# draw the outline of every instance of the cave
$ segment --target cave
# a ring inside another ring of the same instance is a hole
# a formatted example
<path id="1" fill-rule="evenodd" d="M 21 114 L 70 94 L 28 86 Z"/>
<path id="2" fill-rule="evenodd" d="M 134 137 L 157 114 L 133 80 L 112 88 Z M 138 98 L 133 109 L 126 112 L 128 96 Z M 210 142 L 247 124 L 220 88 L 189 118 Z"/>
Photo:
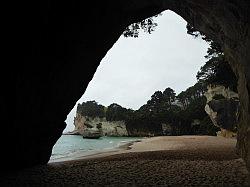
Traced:
<path id="1" fill-rule="evenodd" d="M 6 65 L 11 72 L 11 79 L 6 80 L 6 84 L 12 88 L 4 88 L 5 100 L 13 103 L 3 103 L 6 112 L 2 115 L 8 118 L 7 130 L 3 133 L 7 136 L 14 137 L 15 141 L 9 141 L 5 143 L 7 150 L 4 155 L 4 161 L 9 162 L 8 169 L 18 169 L 37 165 L 46 164 L 49 160 L 53 146 L 62 133 L 66 125 L 65 120 L 68 114 L 74 106 L 76 101 L 81 97 L 94 74 L 101 60 L 123 32 L 128 25 L 159 13 L 165 10 L 172 10 L 197 29 L 222 45 L 227 59 L 238 78 L 238 88 L 241 106 L 241 112 L 237 144 L 237 149 L 239 153 L 246 162 L 248 169 L 250 169 L 250 65 L 250 46 L 249 19 L 250 2 L 246 0 L 137 0 L 127 1 L 123 0 L 117 1 L 113 0 L 107 1 L 91 1 L 87 2 L 77 0 L 68 2 L 62 1 L 48 1 L 22 3 L 17 11 L 13 12 L 13 17 L 10 22 L 15 32 L 14 47 L 10 48 L 10 52 L 15 53 L 11 63 Z M 10 76 L 8 72 L 4 72 L 5 78 Z M 16 109 L 13 115 L 13 105 Z M 14 92 L 14 99 L 10 94 Z M 11 110 L 6 110 L 11 105 Z"/>

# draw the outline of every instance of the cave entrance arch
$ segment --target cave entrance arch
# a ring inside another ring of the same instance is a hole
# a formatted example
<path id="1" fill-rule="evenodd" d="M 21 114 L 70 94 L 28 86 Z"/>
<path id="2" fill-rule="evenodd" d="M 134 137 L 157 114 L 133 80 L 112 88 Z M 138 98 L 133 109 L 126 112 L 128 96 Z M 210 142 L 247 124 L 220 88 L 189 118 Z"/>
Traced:
<path id="1" fill-rule="evenodd" d="M 107 106 L 113 103 L 121 104 L 124 107 L 136 110 L 150 99 L 151 95 L 158 90 L 163 90 L 168 87 L 173 88 L 177 94 L 196 83 L 196 74 L 200 68 L 206 62 L 205 57 L 209 44 L 200 38 L 196 38 L 187 34 L 186 23 L 180 16 L 168 10 L 161 13 L 164 14 L 154 19 L 158 25 L 151 35 L 140 30 L 139 38 L 125 37 L 122 34 L 119 39 L 103 58 L 87 88 L 84 94 L 78 101 L 68 116 L 66 122 L 68 126 L 72 124 L 75 116 L 77 104 L 78 103 L 94 100 L 103 105 Z M 135 93 L 140 85 L 140 92 L 146 92 L 146 95 L 140 95 Z M 121 91 L 122 87 L 126 87 L 127 92 Z M 64 130 L 66 132 L 73 130 L 72 127 Z M 140 100 L 138 105 L 133 102 L 138 100 Z M 129 98 L 123 102 L 125 96 Z M 148 81 L 151 87 L 146 86 Z M 125 75 L 129 72 L 131 76 Z M 136 85 L 133 81 L 138 82 Z M 130 90 L 131 94 L 129 94 L 128 90 Z M 157 70 L 160 73 L 156 74 Z M 131 96 L 132 93 L 136 95 Z"/>
<path id="2" fill-rule="evenodd" d="M 125 38 L 121 36 L 114 46 L 109 51 L 103 59 L 87 88 L 83 98 L 78 101 L 72 112 L 68 115 L 68 119 L 66 120 L 67 126 L 72 125 L 71 130 L 67 129 L 63 132 L 73 131 L 74 116 L 75 118 L 77 116 L 76 125 L 79 131 L 82 132 L 82 128 L 84 119 L 79 113 L 76 115 L 76 108 L 79 103 L 95 100 L 99 104 L 107 106 L 113 103 L 121 104 L 122 107 L 137 109 L 142 105 L 147 103 L 153 93 L 158 90 L 164 91 L 167 87 L 171 87 L 176 91 L 177 86 L 177 94 L 185 90 L 189 87 L 194 85 L 196 81 L 195 75 L 202 65 L 204 65 L 206 52 L 209 46 L 205 41 L 200 38 L 195 38 L 187 34 L 186 23 L 182 18 L 173 12 L 165 11 L 162 16 L 155 18 L 155 22 L 159 25 L 152 34 L 145 34 L 141 31 L 138 38 Z M 149 93 L 144 98 L 137 107 L 128 107 L 118 101 L 123 99 L 121 98 L 117 99 L 118 95 L 113 92 L 121 92 L 133 103 L 137 101 L 141 97 L 136 97 L 137 92 L 143 92 L 144 88 L 150 89 Z M 136 86 L 132 87 L 123 88 L 123 86 L 113 86 L 116 85 L 132 84 L 134 83 L 131 81 L 137 81 L 141 79 L 141 83 Z M 186 130 L 178 131 L 175 129 L 176 132 L 171 135 L 175 135 L 192 134 L 191 130 Z M 87 124 L 91 124 L 95 128 L 97 121 L 88 121 Z M 134 78 L 127 77 L 125 81 L 118 76 L 122 75 L 126 77 L 127 74 Z M 132 96 L 127 92 L 123 93 L 125 89 L 135 94 Z M 151 84 L 158 84 L 162 82 L 161 86 L 155 87 Z M 146 71 L 142 69 L 142 66 L 149 66 Z M 119 80 L 115 81 L 105 77 L 112 77 Z M 196 134 L 199 130 L 199 124 L 196 124 L 197 130 Z M 164 74 L 175 74 L 163 77 Z M 205 113 L 204 106 L 200 109 Z M 191 72 L 189 69 L 191 65 L 193 67 Z M 154 79 L 154 77 L 161 77 L 161 79 Z M 139 69 L 136 63 L 140 65 L 141 69 Z M 60 146 L 59 144 L 56 144 L 54 148 Z M 200 130 L 200 133 L 205 133 L 205 131 Z M 107 86 L 110 90 L 104 90 Z M 147 82 L 142 80 L 146 78 Z M 170 53 L 178 53 L 174 55 Z M 158 71 L 157 75 L 154 71 Z M 170 79 L 173 81 L 165 81 Z M 105 79 L 107 80 L 103 83 L 102 83 Z M 113 93 L 115 97 L 111 96 Z M 141 60 L 142 56 L 144 60 Z M 121 73 L 116 73 L 117 71 Z M 141 76 L 136 76 L 138 74 Z"/>
<path id="3" fill-rule="evenodd" d="M 13 168 L 26 167 L 38 164 L 44 164 L 48 162 L 53 146 L 65 127 L 65 120 L 67 115 L 81 96 L 86 88 L 101 60 L 128 25 L 159 13 L 164 10 L 172 10 L 205 34 L 222 45 L 227 58 L 238 77 L 238 88 L 242 111 L 241 120 L 239 127 L 238 150 L 247 163 L 248 169 L 250 162 L 249 146 L 250 138 L 250 105 L 249 101 L 250 79 L 250 69 L 249 64 L 250 58 L 249 13 L 250 2 L 246 0 L 235 1 L 219 0 L 152 0 L 118 1 L 113 0 L 97 2 L 91 1 L 88 7 L 83 1 L 71 2 L 61 2 L 57 5 L 44 2 L 37 5 L 41 10 L 31 9 L 24 4 L 20 8 L 17 17 L 21 20 L 22 28 L 18 33 L 18 45 L 22 44 L 19 49 L 18 66 L 12 69 L 15 85 L 12 90 L 4 89 L 7 93 L 12 92 L 16 93 L 15 101 L 16 111 L 10 126 L 10 130 L 6 131 L 7 135 L 16 137 L 19 141 L 14 143 L 9 142 L 7 146 L 14 148 L 6 154 L 6 160 L 11 163 Z M 14 100 L 9 95 L 6 100 Z M 13 155 L 20 155 L 14 158 Z"/>

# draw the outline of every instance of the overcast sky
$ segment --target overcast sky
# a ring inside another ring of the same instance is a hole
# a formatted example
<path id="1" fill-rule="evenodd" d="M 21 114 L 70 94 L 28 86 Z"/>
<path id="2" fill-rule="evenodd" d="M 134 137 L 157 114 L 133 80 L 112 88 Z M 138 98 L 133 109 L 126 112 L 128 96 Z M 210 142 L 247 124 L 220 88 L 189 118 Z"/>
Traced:
<path id="1" fill-rule="evenodd" d="M 205 62 L 205 56 L 208 46 L 206 42 L 201 39 L 195 39 L 186 33 L 186 21 L 176 14 L 170 11 L 166 11 L 154 20 L 158 23 L 157 29 L 151 34 L 147 34 L 141 31 L 139 38 L 124 38 L 122 35 L 119 39 L 109 51 L 101 62 L 92 80 L 89 85 L 82 98 L 75 104 L 90 100 L 94 100 L 103 105 L 107 106 L 113 103 L 117 103 L 127 108 L 137 109 L 142 105 L 146 103 L 154 92 L 158 90 L 162 91 L 168 87 L 174 89 L 177 94 L 196 83 L 196 74 L 199 69 Z M 66 121 L 67 125 L 65 132 L 70 131 L 74 129 L 73 121 L 76 111 L 76 105 L 68 116 Z"/>

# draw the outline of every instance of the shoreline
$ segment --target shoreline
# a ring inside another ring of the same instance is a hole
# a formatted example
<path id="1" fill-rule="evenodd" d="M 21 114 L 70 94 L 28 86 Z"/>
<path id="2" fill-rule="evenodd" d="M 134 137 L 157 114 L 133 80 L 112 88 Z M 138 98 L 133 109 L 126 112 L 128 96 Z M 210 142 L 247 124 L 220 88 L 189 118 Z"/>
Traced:
<path id="1" fill-rule="evenodd" d="M 117 147 L 107 148 L 107 149 L 91 151 L 87 153 L 83 151 L 83 152 L 77 154 L 72 156 L 66 156 L 59 158 L 49 160 L 48 164 L 59 163 L 61 163 L 71 161 L 76 161 L 89 159 L 96 158 L 98 158 L 113 155 L 122 153 L 124 151 L 129 150 L 131 149 L 130 145 L 131 147 L 134 143 L 141 142 L 145 137 L 141 138 L 143 139 L 137 140 L 132 140 L 128 142 L 123 144 L 124 145 L 120 145 Z M 139 136 L 138 138 L 140 138 Z"/>
<path id="2" fill-rule="evenodd" d="M 232 143 L 236 145 L 236 138 L 227 138 L 215 136 L 197 135 L 183 135 L 179 136 L 165 136 L 145 137 L 141 138 L 143 139 L 131 141 L 120 146 L 102 150 L 98 151 L 94 151 L 90 154 L 84 155 L 84 153 L 80 153 L 72 157 L 65 157 L 48 161 L 48 165 L 69 163 L 67 162 L 83 161 L 95 159 L 102 158 L 123 154 L 134 153 L 138 153 L 158 151 L 184 150 L 197 149 L 197 147 L 202 148 L 200 147 L 206 148 L 206 144 L 200 143 L 196 146 L 190 146 L 188 142 L 185 142 L 185 140 L 191 141 L 192 143 L 198 139 L 204 141 L 209 138 L 216 139 L 220 139 L 221 145 L 213 146 L 215 148 L 224 144 L 224 146 L 227 144 L 231 145 Z"/>
<path id="3" fill-rule="evenodd" d="M 249 186 L 249 173 L 243 160 L 237 155 L 235 150 L 236 140 L 221 137 L 203 136 L 172 136 L 168 137 L 155 137 L 142 139 L 141 141 L 128 143 L 119 147 L 119 151 L 99 154 L 68 161 L 50 163 L 46 165 L 38 166 L 21 170 L 16 173 L 7 173 L 0 182 L 0 186 L 222 186 Z"/>

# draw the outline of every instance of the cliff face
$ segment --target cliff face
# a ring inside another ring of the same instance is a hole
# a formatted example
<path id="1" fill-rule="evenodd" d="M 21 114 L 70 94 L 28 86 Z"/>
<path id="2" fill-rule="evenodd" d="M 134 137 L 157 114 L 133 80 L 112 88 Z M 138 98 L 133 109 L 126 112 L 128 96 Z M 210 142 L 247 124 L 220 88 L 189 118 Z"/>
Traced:
<path id="1" fill-rule="evenodd" d="M 14 45 L 5 48 L 13 55 L 5 54 L 7 59 L 11 59 L 11 63 L 6 63 L 7 67 L 2 68 L 4 86 L 1 93 L 6 102 L 1 105 L 4 109 L 2 115 L 3 119 L 9 119 L 5 135 L 10 137 L 14 136 L 18 141 L 5 143 L 12 149 L 5 151 L 5 161 L 10 163 L 9 167 L 18 168 L 48 163 L 53 146 L 62 133 L 66 125 L 64 121 L 76 102 L 82 95 L 93 76 L 102 58 L 113 45 L 128 25 L 169 9 L 175 12 L 205 34 L 222 45 L 227 59 L 238 77 L 238 90 L 241 107 L 241 112 L 237 139 L 239 152 L 245 160 L 250 169 L 250 55 L 249 51 L 250 47 L 250 2 L 246 0 L 135 0 L 129 1 L 125 0 L 91 1 L 86 2 L 81 0 L 53 2 L 49 1 L 22 1 L 15 12 L 10 5 L 10 13 L 7 28 L 14 32 L 9 32 L 8 43 Z M 11 113 L 5 109 L 12 105 Z"/>
<path id="2" fill-rule="evenodd" d="M 238 94 L 228 89 L 223 86 L 217 86 L 213 87 L 208 87 L 208 89 L 205 95 L 207 99 L 207 103 L 205 107 L 205 110 L 210 117 L 214 125 L 220 128 L 221 128 L 221 131 L 217 134 L 227 137 L 231 137 L 236 135 L 237 127 L 237 126 L 239 122 L 239 115 L 240 105 L 239 101 Z"/>
<path id="3" fill-rule="evenodd" d="M 110 122 L 105 119 L 107 118 L 103 118 L 95 117 L 97 118 L 92 118 L 85 116 L 80 115 L 82 114 L 77 113 L 75 118 L 74 119 L 74 123 L 75 127 L 74 132 L 83 135 L 86 130 L 96 132 L 96 131 L 100 131 L 102 136 L 128 136 L 128 131 L 127 133 L 125 122 L 123 121 L 112 121 Z"/>

